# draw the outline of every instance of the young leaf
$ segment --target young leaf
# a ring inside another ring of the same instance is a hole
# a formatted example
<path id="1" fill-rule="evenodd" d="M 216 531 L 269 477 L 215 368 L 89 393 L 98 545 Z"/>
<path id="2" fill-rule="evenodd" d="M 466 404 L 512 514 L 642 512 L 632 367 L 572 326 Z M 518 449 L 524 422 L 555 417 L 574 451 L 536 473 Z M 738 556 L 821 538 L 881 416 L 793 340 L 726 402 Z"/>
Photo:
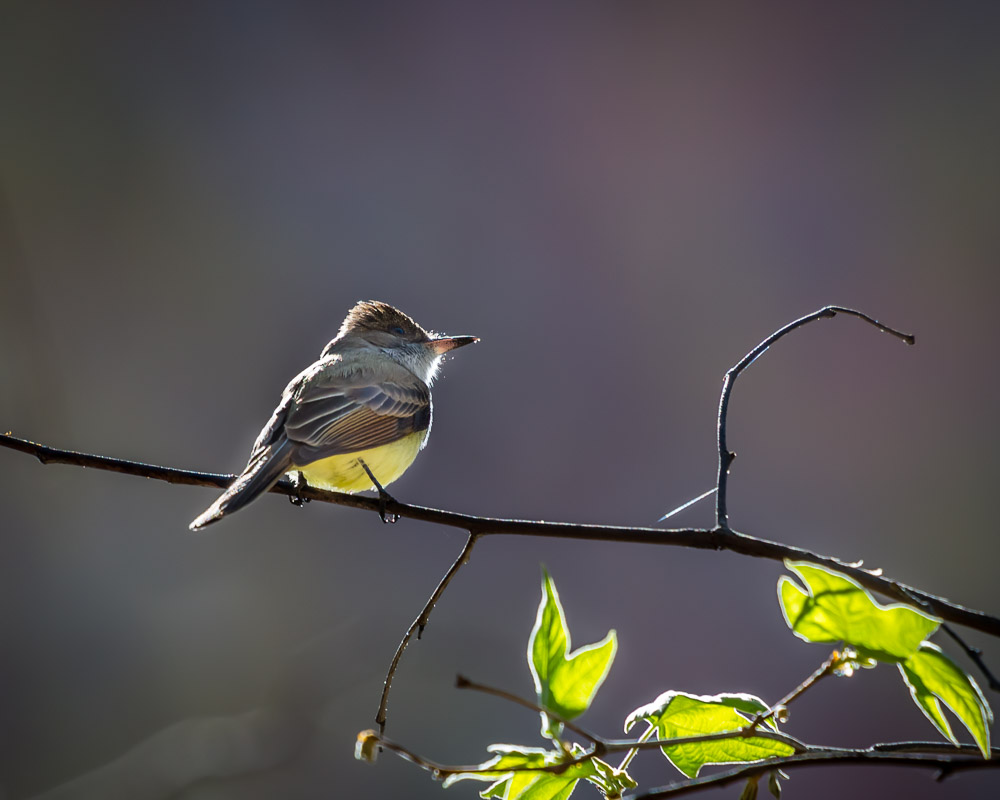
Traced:
<path id="1" fill-rule="evenodd" d="M 542 586 L 542 597 L 529 641 L 527 655 L 539 704 L 566 719 L 576 718 L 586 710 L 609 672 L 617 647 L 616 634 L 612 629 L 602 641 L 581 648 L 567 655 L 571 641 L 564 613 L 555 585 L 547 571 L 543 571 Z M 543 713 L 542 718 L 542 735 L 555 739 L 560 732 Z"/>
<path id="2" fill-rule="evenodd" d="M 758 792 L 758 784 L 760 776 L 755 776 L 748 779 L 745 784 L 740 796 L 740 800 L 757 800 Z"/>
<path id="3" fill-rule="evenodd" d="M 499 800 L 564 800 L 571 795 L 579 779 L 548 773 L 526 772 L 514 772 L 479 793 L 482 798 L 495 798 Z"/>
<path id="4" fill-rule="evenodd" d="M 858 649 L 862 656 L 869 656 L 881 661 L 902 662 L 917 651 L 923 641 L 938 628 L 940 620 L 902 604 L 880 605 L 856 582 L 831 570 L 803 563 L 786 561 L 785 566 L 799 576 L 806 588 L 801 588 L 791 577 L 783 576 L 778 583 L 778 595 L 785 621 L 795 634 L 806 641 L 825 643 L 841 641 Z"/>
<path id="5" fill-rule="evenodd" d="M 449 776 L 442 782 L 445 788 L 458 781 L 469 780 L 487 781 L 491 782 L 504 780 L 510 776 L 513 769 L 525 770 L 541 768 L 556 763 L 556 759 L 561 753 L 538 748 L 522 747 L 515 745 L 495 744 L 489 746 L 487 750 L 497 754 L 488 761 L 478 765 L 475 771 L 457 773 Z M 521 772 L 526 776 L 532 773 Z"/>
<path id="6" fill-rule="evenodd" d="M 781 796 L 781 786 L 778 777 L 783 776 L 787 778 L 787 776 L 777 770 L 773 770 L 768 773 L 768 788 L 773 797 L 777 800 L 780 800 Z"/>
<path id="7" fill-rule="evenodd" d="M 516 794 L 509 790 L 504 800 L 567 800 L 575 789 L 578 779 L 567 777 L 561 774 L 544 773 L 535 777 L 523 789 L 519 789 Z"/>
<path id="8" fill-rule="evenodd" d="M 598 787 L 604 796 L 620 796 L 624 791 L 637 788 L 638 784 L 628 773 L 625 769 L 617 768 L 598 758 L 594 757 L 588 762 L 593 766 L 594 774 L 586 779 Z"/>
<path id="9" fill-rule="evenodd" d="M 898 666 L 915 703 L 942 734 L 955 744 L 959 743 L 941 709 L 942 702 L 955 714 L 972 735 L 983 754 L 984 758 L 990 758 L 990 732 L 989 727 L 993 720 L 992 712 L 981 690 L 972 677 L 964 672 L 937 646 L 929 642 L 924 642 L 918 651 Z"/>
<path id="10" fill-rule="evenodd" d="M 496 743 L 488 748 L 495 756 L 472 771 L 454 774 L 446 778 L 442 784 L 445 789 L 458 781 L 469 780 L 486 781 L 492 784 L 479 794 L 484 798 L 502 798 L 506 800 L 543 800 L 568 798 L 576 783 L 582 779 L 587 779 L 603 788 L 634 788 L 635 783 L 625 771 L 616 770 L 603 762 L 592 759 L 567 767 L 560 773 L 549 772 L 544 769 L 578 756 L 584 751 L 576 746 L 568 753 L 562 749 L 548 750 Z"/>
<path id="11" fill-rule="evenodd" d="M 745 694 L 699 696 L 677 691 L 669 691 L 659 696 L 653 703 L 635 710 L 626 719 L 625 727 L 626 733 L 639 719 L 657 728 L 657 738 L 667 739 L 741 730 L 755 714 L 769 710 L 761 699 Z M 735 737 L 713 741 L 665 746 L 660 748 L 670 762 L 688 778 L 695 778 L 704 764 L 723 764 L 746 763 L 773 757 L 792 755 L 796 750 L 789 744 L 759 737 Z"/>

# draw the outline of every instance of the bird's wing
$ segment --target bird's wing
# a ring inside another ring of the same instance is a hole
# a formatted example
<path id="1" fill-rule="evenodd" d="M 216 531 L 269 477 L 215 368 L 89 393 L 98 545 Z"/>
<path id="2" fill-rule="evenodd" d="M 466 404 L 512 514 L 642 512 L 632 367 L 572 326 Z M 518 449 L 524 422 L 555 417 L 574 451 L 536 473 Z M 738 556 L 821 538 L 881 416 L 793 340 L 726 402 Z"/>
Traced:
<path id="1" fill-rule="evenodd" d="M 277 407 L 255 443 L 247 467 L 221 497 L 191 524 L 191 529 L 199 529 L 240 508 L 268 489 L 288 470 L 334 455 L 355 452 L 388 444 L 412 433 L 429 429 L 431 417 L 430 390 L 416 375 L 398 364 L 380 364 L 377 379 L 364 370 L 344 370 L 337 358 L 325 358 L 307 368 L 287 386 Z"/>
<path id="2" fill-rule="evenodd" d="M 376 381 L 364 373 L 347 375 L 329 374 L 316 374 L 312 380 L 304 380 L 292 393 L 284 409 L 276 410 L 276 417 L 281 411 L 283 433 L 296 447 L 295 461 L 315 460 L 338 454 L 355 452 L 388 444 L 412 433 L 426 429 L 430 426 L 431 406 L 429 389 L 417 376 L 402 367 L 380 371 L 381 378 Z"/>

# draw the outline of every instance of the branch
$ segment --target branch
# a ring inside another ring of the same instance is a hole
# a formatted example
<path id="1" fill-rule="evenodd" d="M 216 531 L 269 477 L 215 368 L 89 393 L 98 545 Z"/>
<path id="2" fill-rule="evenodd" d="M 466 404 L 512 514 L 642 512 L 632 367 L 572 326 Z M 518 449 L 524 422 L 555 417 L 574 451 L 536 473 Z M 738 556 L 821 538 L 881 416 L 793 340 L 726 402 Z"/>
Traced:
<path id="1" fill-rule="evenodd" d="M 475 774 L 490 771 L 483 769 L 482 764 L 468 765 L 444 765 L 427 759 L 412 751 L 408 748 L 385 737 L 381 734 L 373 730 L 362 730 L 357 736 L 355 755 L 357 759 L 373 763 L 378 752 L 382 749 L 386 749 L 397 754 L 404 759 L 431 773 L 435 781 L 454 775 L 465 773 Z"/>
<path id="2" fill-rule="evenodd" d="M 459 675 L 456 681 L 457 688 L 475 690 L 508 700 L 531 710 L 548 714 L 574 732 L 593 743 L 590 749 L 564 761 L 540 767 L 507 767 L 502 772 L 548 772 L 558 774 L 593 758 L 600 758 L 609 753 L 642 750 L 736 738 L 764 738 L 784 742 L 796 750 L 793 755 L 765 759 L 742 765 L 725 772 L 689 779 L 628 796 L 628 800 L 652 800 L 699 791 L 707 785 L 721 786 L 762 775 L 775 769 L 786 770 L 825 763 L 911 766 L 937 769 L 939 781 L 955 772 L 1000 767 L 1000 748 L 992 748 L 990 759 L 983 759 L 977 746 L 970 745 L 953 745 L 934 742 L 903 742 L 875 744 L 865 749 L 811 747 L 788 735 L 766 729 L 754 730 L 757 720 L 740 729 L 717 733 L 659 740 L 613 740 L 605 739 L 563 719 L 537 704 L 500 689 L 477 683 Z M 373 752 L 376 744 L 431 772 L 436 779 L 463 773 L 494 776 L 499 771 L 484 764 L 461 766 L 444 765 L 422 757 L 401 744 L 386 739 L 372 731 L 359 733 L 359 752 Z M 836 653 L 792 694 L 798 694 L 828 672 L 837 659 Z"/>
<path id="3" fill-rule="evenodd" d="M 373 731 L 363 731 L 358 736 L 360 757 L 371 760 L 365 753 L 373 753 L 376 745 L 389 750 L 428 771 L 437 779 L 459 774 L 476 774 L 494 776 L 500 772 L 531 772 L 560 774 L 575 766 L 612 753 L 637 751 L 739 738 L 762 738 L 786 743 L 796 751 L 793 755 L 766 759 L 743 765 L 723 773 L 685 780 L 630 796 L 628 800 L 649 800 L 697 791 L 710 784 L 723 785 L 758 776 L 776 769 L 784 770 L 823 763 L 860 764 L 930 767 L 939 770 L 938 781 L 954 772 L 973 769 L 1000 767 L 1000 758 L 982 759 L 978 747 L 971 745 L 954 745 L 931 742 L 904 742 L 876 744 L 866 749 L 810 747 L 792 736 L 768 729 L 754 730 L 755 721 L 739 729 L 717 733 L 653 740 L 610 740 L 591 733 L 535 703 L 500 689 L 477 683 L 459 675 L 456 681 L 457 688 L 475 690 L 507 700 L 533 711 L 545 713 L 582 737 L 592 742 L 591 748 L 571 758 L 543 766 L 508 767 L 501 770 L 486 764 L 456 766 L 438 763 L 419 755 L 405 746 L 387 739 Z M 833 657 L 803 684 L 810 685 L 827 673 L 827 669 L 837 658 Z M 991 755 L 1000 757 L 1000 749 L 992 748 Z"/>
<path id="4" fill-rule="evenodd" d="M 982 759 L 977 748 L 971 745 L 947 746 L 930 743 L 902 743 L 877 744 L 865 749 L 815 748 L 789 756 L 761 760 L 721 773 L 685 780 L 637 794 L 627 796 L 627 800 L 651 800 L 695 792 L 707 785 L 721 786 L 764 774 L 776 769 L 784 771 L 811 765 L 821 765 L 826 763 L 924 767 L 938 770 L 940 780 L 955 772 L 978 769 L 1000 768 L 1000 758 Z M 391 751 L 432 774 L 436 780 L 458 774 L 497 774 L 499 770 L 481 765 L 445 765 L 423 757 L 404 746 L 369 730 L 360 733 L 357 739 Z M 596 756 L 591 752 L 562 763 L 538 767 L 506 767 L 503 773 L 530 772 L 559 774 Z M 669 740 L 625 743 L 636 749 L 650 749 L 675 744 L 688 744 L 730 738 L 737 734 L 714 734 Z M 608 752 L 621 751 L 617 742 L 608 742 Z M 993 748 L 993 756 L 1000 756 L 1000 749 Z M 764 736 L 762 730 L 756 737 Z"/>
<path id="5" fill-rule="evenodd" d="M 588 758 L 592 755 L 600 755 L 605 751 L 604 747 L 606 740 L 590 732 L 567 719 L 548 709 L 544 708 L 538 704 L 498 688 L 475 682 L 460 674 L 456 678 L 456 689 L 467 689 L 495 696 L 526 708 L 548 716 L 556 722 L 599 747 L 600 752 L 589 753 Z"/>
<path id="6" fill-rule="evenodd" d="M 1000 692 L 1000 681 L 989 668 L 982 656 L 982 650 L 972 646 L 965 642 L 963 638 L 950 626 L 946 624 L 942 624 L 941 628 L 961 647 L 970 659 L 979 669 L 987 680 L 989 686 L 992 691 Z"/>
<path id="7" fill-rule="evenodd" d="M 746 727 L 750 730 L 756 729 L 761 723 L 778 714 L 797 698 L 823 678 L 833 673 L 841 661 L 841 653 L 836 650 L 807 678 L 779 701 L 771 705 L 767 711 L 758 713 Z"/>
<path id="8" fill-rule="evenodd" d="M 1000 680 L 992 672 L 982 657 L 982 650 L 970 645 L 949 625 L 942 623 L 941 628 L 948 636 L 952 638 L 978 668 L 986 679 L 992 691 L 1000 692 Z M 917 605 L 924 607 L 923 601 L 913 597 L 909 592 L 905 592 Z"/>
<path id="9" fill-rule="evenodd" d="M 736 455 L 727 448 L 727 419 L 728 407 L 735 380 L 745 370 L 773 344 L 786 335 L 803 326 L 819 319 L 832 318 L 839 313 L 857 317 L 882 331 L 898 338 L 911 346 L 916 341 L 913 335 L 902 333 L 883 324 L 863 313 L 852 309 L 831 305 L 820 309 L 797 320 L 772 333 L 748 353 L 726 373 L 723 383 L 718 416 L 717 441 L 719 461 L 717 477 L 716 528 L 728 529 L 727 488 L 729 469 Z"/>
<path id="10" fill-rule="evenodd" d="M 403 517 L 461 529 L 477 536 L 494 535 L 538 536 L 586 541 L 626 542 L 664 546 L 676 546 L 707 550 L 726 550 L 741 555 L 778 561 L 789 559 L 824 566 L 851 577 L 864 587 L 905 604 L 918 604 L 927 611 L 945 620 L 1000 638 L 1000 618 L 963 606 L 884 577 L 857 564 L 749 535 L 727 528 L 662 529 L 490 518 L 407 504 L 392 500 L 387 503 L 386 510 Z M 177 469 L 53 448 L 6 434 L 0 434 L 0 445 L 35 456 L 44 464 L 59 463 L 105 470 L 175 483 L 225 488 L 237 476 Z M 379 499 L 325 491 L 306 486 L 300 489 L 283 479 L 270 490 L 275 493 L 377 512 Z"/>
<path id="11" fill-rule="evenodd" d="M 648 739 L 641 737 L 637 740 L 606 739 L 589 731 L 534 702 L 497 688 L 474 682 L 459 674 L 456 680 L 456 688 L 473 690 L 498 697 L 526 708 L 546 715 L 583 738 L 592 742 L 593 747 L 570 759 L 545 767 L 523 768 L 529 770 L 559 773 L 593 758 L 602 758 L 608 754 L 656 749 L 679 745 L 703 743 L 740 738 L 755 738 L 781 742 L 789 746 L 797 753 L 809 752 L 809 746 L 792 736 L 770 729 L 754 730 L 758 721 L 752 721 L 740 728 L 726 731 L 663 739 Z M 815 682 L 815 674 L 808 681 Z"/>
<path id="12" fill-rule="evenodd" d="M 867 749 L 820 749 L 785 757 L 767 759 L 721 773 L 681 781 L 627 796 L 627 800 L 656 800 L 700 791 L 707 786 L 719 787 L 762 775 L 776 769 L 787 771 L 803 767 L 827 764 L 851 765 L 850 764 L 917 767 L 933 769 L 938 772 L 937 780 L 942 780 L 952 774 L 962 771 L 1000 768 L 1000 749 L 993 748 L 994 757 L 989 760 L 973 756 L 979 749 L 968 745 L 950 748 L 951 754 L 936 752 L 894 752 L 895 745 L 876 745 Z"/>
<path id="13" fill-rule="evenodd" d="M 631 742 L 604 740 L 588 751 L 565 761 L 544 766 L 506 767 L 501 772 L 528 772 L 560 774 L 575 766 L 608 753 L 622 752 L 627 750 L 656 749 L 667 746 L 708 742 L 734 738 L 745 738 L 746 734 L 735 731 L 663 740 L 651 740 Z M 471 765 L 446 765 L 427 759 L 399 743 L 386 738 L 371 729 L 358 733 L 358 740 L 367 746 L 368 751 L 374 749 L 373 745 L 389 750 L 406 760 L 432 773 L 436 780 L 458 774 L 495 774 L 498 770 L 481 764 Z M 797 747 L 803 754 L 813 752 L 792 737 L 768 731 L 758 731 L 752 738 L 765 738 L 784 742 Z M 854 752 L 836 750 L 819 752 Z M 600 744 L 606 745 L 599 753 L 598 748 Z"/>
<path id="14" fill-rule="evenodd" d="M 683 744 L 692 744 L 736 738 L 762 738 L 785 743 L 799 752 L 808 751 L 808 746 L 793 737 L 771 729 L 755 730 L 756 722 L 752 721 L 743 727 L 728 731 L 656 740 L 648 739 L 644 741 L 608 739 L 599 736 L 560 716 L 549 709 L 501 689 L 474 682 L 459 674 L 456 679 L 456 688 L 472 690 L 495 696 L 534 711 L 545 714 L 568 729 L 596 745 L 593 750 L 572 761 L 558 766 L 562 768 L 590 758 L 623 751 L 652 749 Z M 816 673 L 807 680 L 815 683 Z"/>
<path id="15" fill-rule="evenodd" d="M 421 611 L 406 632 L 398 646 L 387 672 L 376 718 L 380 733 L 384 733 L 387 716 L 387 708 L 388 698 L 395 673 L 401 658 L 415 632 L 420 640 L 423 631 L 428 623 L 431 612 L 446 588 L 460 568 L 467 562 L 477 538 L 475 534 L 470 533 L 467 541 L 458 557 L 441 580 Z"/>

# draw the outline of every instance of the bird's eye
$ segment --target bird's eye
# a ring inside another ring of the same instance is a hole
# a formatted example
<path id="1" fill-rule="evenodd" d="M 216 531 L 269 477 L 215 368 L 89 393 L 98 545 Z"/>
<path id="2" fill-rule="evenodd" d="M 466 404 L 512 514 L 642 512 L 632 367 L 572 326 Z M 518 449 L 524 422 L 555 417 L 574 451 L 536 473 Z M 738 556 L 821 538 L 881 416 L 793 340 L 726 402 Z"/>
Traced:
<path id="1" fill-rule="evenodd" d="M 390 332 L 396 335 L 401 336 L 405 335 L 404 329 L 400 326 L 394 326 L 389 329 L 389 333 Z"/>

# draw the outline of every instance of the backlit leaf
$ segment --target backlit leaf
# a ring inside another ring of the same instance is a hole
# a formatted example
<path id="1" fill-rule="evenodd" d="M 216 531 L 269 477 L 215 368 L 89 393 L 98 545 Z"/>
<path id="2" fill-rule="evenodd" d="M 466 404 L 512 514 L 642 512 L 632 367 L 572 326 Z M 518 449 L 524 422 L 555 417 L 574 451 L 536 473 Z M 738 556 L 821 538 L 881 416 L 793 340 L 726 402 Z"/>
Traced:
<path id="1" fill-rule="evenodd" d="M 810 564 L 785 561 L 786 567 L 798 575 L 804 585 L 804 589 L 790 577 L 784 576 L 778 581 L 778 594 L 784 618 L 795 634 L 806 641 L 824 643 L 843 642 L 856 648 L 862 656 L 869 656 L 878 660 L 897 663 L 905 660 L 917 651 L 923 641 L 938 628 L 940 620 L 903 604 L 880 605 L 856 582 L 836 572 Z"/>
<path id="2" fill-rule="evenodd" d="M 742 730 L 757 713 L 768 711 L 768 706 L 761 700 L 751 695 L 739 694 L 699 696 L 671 690 L 659 696 L 654 702 L 633 711 L 626 720 L 625 727 L 626 732 L 639 720 L 656 727 L 658 739 L 668 739 Z M 707 764 L 724 764 L 747 763 L 773 757 L 792 755 L 796 750 L 787 743 L 756 736 L 736 736 L 719 740 L 661 747 L 664 754 L 673 765 L 689 778 L 696 777 L 701 767 Z"/>
<path id="3" fill-rule="evenodd" d="M 916 654 L 898 665 L 914 701 L 927 717 L 944 736 L 955 744 L 959 743 L 941 709 L 942 702 L 955 714 L 972 735 L 983 754 L 984 758 L 990 758 L 990 725 L 993 719 L 992 712 L 982 692 L 974 679 L 959 668 L 940 648 L 929 642 L 924 642 Z"/>

